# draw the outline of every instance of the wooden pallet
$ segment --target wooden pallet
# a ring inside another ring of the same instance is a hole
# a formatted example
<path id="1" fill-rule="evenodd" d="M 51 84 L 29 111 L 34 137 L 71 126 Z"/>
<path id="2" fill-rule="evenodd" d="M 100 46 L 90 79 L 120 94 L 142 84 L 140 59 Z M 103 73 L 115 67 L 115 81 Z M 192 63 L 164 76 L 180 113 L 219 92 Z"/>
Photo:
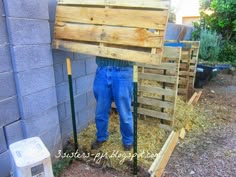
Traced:
<path id="1" fill-rule="evenodd" d="M 62 50 L 88 54 L 98 56 L 131 61 L 144 63 L 157 64 L 161 63 L 165 33 L 166 29 L 170 0 L 136 0 L 138 1 L 130 0 L 59 0 L 56 12 L 56 20 L 55 22 L 53 48 Z"/>
<path id="2" fill-rule="evenodd" d="M 189 97 L 189 92 L 194 89 L 194 85 L 196 73 L 198 58 L 200 43 L 199 41 L 180 41 L 180 43 L 182 43 L 186 46 L 182 48 L 182 54 L 180 63 L 179 78 L 179 84 L 178 95 L 182 96 L 185 101 L 187 101 Z M 172 41 L 165 41 L 169 43 L 171 42 L 175 43 L 179 41 L 170 40 Z"/>
<path id="3" fill-rule="evenodd" d="M 160 127 L 171 131 L 174 124 L 174 116 L 177 94 L 178 89 L 179 73 L 179 63 L 181 55 L 181 48 L 171 47 L 164 47 L 163 59 L 162 64 L 157 66 L 156 65 L 142 64 L 138 64 L 139 68 L 139 73 L 138 75 L 139 83 L 138 104 L 139 102 L 138 114 L 147 117 L 155 118 L 160 119 Z"/>
<path id="4" fill-rule="evenodd" d="M 182 41 L 180 42 L 184 43 L 187 48 L 191 48 L 190 66 L 189 79 L 189 87 L 194 88 L 194 84 L 196 75 L 197 66 L 199 54 L 200 45 L 200 41 Z"/>

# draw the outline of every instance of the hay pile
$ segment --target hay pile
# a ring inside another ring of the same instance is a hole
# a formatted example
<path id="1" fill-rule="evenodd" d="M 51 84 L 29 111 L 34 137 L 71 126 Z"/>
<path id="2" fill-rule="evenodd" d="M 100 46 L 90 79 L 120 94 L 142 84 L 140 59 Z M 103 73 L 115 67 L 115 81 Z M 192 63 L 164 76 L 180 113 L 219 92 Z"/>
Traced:
<path id="1" fill-rule="evenodd" d="M 95 124 L 93 124 L 88 127 L 82 132 L 78 135 L 78 141 L 84 152 L 89 152 L 95 154 L 99 153 L 105 155 L 106 155 L 106 161 L 103 165 L 110 167 L 116 168 L 118 170 L 127 170 L 129 167 L 125 165 L 125 161 L 129 161 L 132 160 L 132 156 L 133 151 L 123 151 L 122 142 L 119 127 L 119 119 L 117 114 L 112 114 L 110 118 L 109 131 L 110 134 L 109 139 L 99 150 L 100 151 L 95 151 L 90 149 L 91 143 L 95 140 L 95 136 L 96 130 Z M 140 166 L 147 170 L 149 168 L 164 144 L 167 138 L 168 138 L 169 132 L 163 130 L 158 127 L 159 121 L 158 119 L 143 119 L 139 118 L 138 121 L 138 162 Z M 100 160 L 98 158 L 94 160 Z"/>

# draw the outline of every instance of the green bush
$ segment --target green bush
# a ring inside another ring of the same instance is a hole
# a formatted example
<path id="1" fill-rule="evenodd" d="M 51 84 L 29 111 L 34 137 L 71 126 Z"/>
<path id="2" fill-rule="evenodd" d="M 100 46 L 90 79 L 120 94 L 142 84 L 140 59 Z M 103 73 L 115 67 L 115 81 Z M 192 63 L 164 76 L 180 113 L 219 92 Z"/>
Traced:
<path id="1" fill-rule="evenodd" d="M 222 62 L 229 62 L 235 65 L 236 65 L 236 43 L 230 42 L 225 42 L 221 50 L 220 51 L 219 57 L 218 60 Z"/>
<path id="2" fill-rule="evenodd" d="M 219 58 L 218 57 L 220 50 L 220 37 L 216 32 L 212 32 L 207 30 L 201 30 L 200 35 L 200 50 L 199 54 L 201 59 L 208 61 L 215 61 Z"/>

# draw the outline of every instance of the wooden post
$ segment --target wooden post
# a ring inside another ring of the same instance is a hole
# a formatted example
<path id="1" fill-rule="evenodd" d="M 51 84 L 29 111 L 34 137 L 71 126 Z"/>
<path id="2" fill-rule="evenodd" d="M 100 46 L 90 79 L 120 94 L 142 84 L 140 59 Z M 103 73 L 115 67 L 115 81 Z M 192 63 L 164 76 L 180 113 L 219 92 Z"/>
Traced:
<path id="1" fill-rule="evenodd" d="M 77 132 L 76 124 L 75 113 L 74 102 L 73 89 L 72 78 L 72 74 L 71 63 L 70 58 L 67 58 L 67 71 L 68 75 L 69 89 L 70 94 L 71 108 L 72 118 L 73 132 L 74 138 L 74 142 L 75 152 L 78 148 Z"/>

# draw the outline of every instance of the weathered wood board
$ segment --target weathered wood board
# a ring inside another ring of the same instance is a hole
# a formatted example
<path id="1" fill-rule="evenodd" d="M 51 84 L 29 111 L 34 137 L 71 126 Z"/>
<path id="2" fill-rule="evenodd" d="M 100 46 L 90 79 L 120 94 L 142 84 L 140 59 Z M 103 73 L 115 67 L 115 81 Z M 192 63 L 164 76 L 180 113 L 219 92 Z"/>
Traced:
<path id="1" fill-rule="evenodd" d="M 53 48 L 61 50 L 82 53 L 110 58 L 125 60 L 142 63 L 155 64 L 160 64 L 162 59 L 163 49 L 166 27 L 168 19 L 169 8 L 170 0 L 151 0 L 147 1 L 141 0 L 65 0 L 59 0 L 56 12 L 56 18 L 54 32 Z"/>

